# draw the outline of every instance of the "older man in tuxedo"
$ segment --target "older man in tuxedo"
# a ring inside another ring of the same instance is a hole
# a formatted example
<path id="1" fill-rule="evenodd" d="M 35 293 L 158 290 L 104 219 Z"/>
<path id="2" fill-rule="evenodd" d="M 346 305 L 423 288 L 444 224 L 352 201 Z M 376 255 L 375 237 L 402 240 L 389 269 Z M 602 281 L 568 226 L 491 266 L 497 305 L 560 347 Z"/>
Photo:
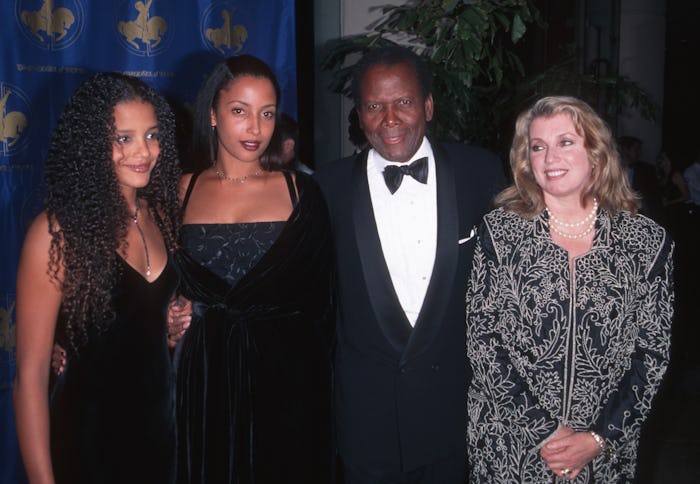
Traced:
<path id="1" fill-rule="evenodd" d="M 465 352 L 465 293 L 474 245 L 474 229 L 490 206 L 492 197 L 505 183 L 501 161 L 491 153 L 475 147 L 438 143 L 426 136 L 427 126 L 433 116 L 432 77 L 425 63 L 411 51 L 400 46 L 371 50 L 356 66 L 353 78 L 353 95 L 362 128 L 371 146 L 351 160 L 328 164 L 316 173 L 328 204 L 335 240 L 338 274 L 338 342 L 335 359 L 335 393 L 339 451 L 346 484 L 395 483 L 464 483 L 466 462 L 466 392 L 469 375 Z"/>

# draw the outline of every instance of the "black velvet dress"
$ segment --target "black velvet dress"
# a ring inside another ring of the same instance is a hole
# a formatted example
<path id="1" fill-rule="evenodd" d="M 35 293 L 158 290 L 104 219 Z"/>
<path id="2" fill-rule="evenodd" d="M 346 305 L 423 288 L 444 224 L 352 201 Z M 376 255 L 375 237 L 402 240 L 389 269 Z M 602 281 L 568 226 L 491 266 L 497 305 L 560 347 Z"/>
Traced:
<path id="1" fill-rule="evenodd" d="M 182 251 L 177 255 L 183 277 L 183 291 L 193 302 L 193 320 L 178 350 L 177 412 L 178 416 L 178 483 L 284 483 L 327 484 L 332 478 L 333 448 L 330 387 L 331 377 L 330 354 L 334 316 L 332 301 L 332 256 L 326 207 L 316 183 L 306 175 L 296 174 L 297 200 L 291 177 L 285 173 L 295 207 L 288 221 L 238 224 L 193 224 L 182 226 Z M 193 176 L 184 203 L 184 208 L 197 178 Z"/>
<path id="2" fill-rule="evenodd" d="M 78 354 L 69 355 L 66 369 L 53 384 L 51 402 L 51 446 L 54 471 L 57 482 L 74 484 L 129 483 L 173 483 L 175 471 L 175 377 L 166 340 L 166 307 L 179 282 L 174 263 L 170 259 L 159 277 L 150 283 L 117 255 L 122 272 L 112 296 L 117 318 L 102 332 L 90 335 L 89 340 Z"/>

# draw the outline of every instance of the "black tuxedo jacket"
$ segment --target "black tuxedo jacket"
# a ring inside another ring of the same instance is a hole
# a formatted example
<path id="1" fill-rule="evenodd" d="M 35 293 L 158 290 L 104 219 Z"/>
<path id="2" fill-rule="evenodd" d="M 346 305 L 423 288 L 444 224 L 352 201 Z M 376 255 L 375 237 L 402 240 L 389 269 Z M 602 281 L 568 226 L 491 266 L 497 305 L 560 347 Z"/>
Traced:
<path id="1" fill-rule="evenodd" d="M 409 323 L 395 293 L 383 255 L 375 223 L 366 174 L 367 150 L 350 161 L 339 161 L 322 167 L 315 175 L 321 186 L 329 208 L 337 259 L 338 293 L 337 344 L 335 362 L 335 396 L 339 451 L 344 461 L 364 469 L 385 472 L 408 471 L 458 454 L 466 456 L 466 393 L 469 375 L 465 351 L 465 292 L 475 242 L 474 229 L 491 205 L 492 197 L 504 185 L 503 168 L 499 159 L 487 151 L 472 146 L 432 144 L 436 164 L 438 229 L 435 264 L 425 299 L 414 328 Z"/>

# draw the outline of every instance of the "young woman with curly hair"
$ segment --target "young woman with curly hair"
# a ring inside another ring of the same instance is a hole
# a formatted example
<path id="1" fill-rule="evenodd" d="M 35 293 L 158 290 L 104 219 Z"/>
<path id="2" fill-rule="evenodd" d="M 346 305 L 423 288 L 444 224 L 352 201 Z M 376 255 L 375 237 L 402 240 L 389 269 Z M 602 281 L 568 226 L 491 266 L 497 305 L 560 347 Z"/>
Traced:
<path id="1" fill-rule="evenodd" d="M 175 431 L 174 408 L 174 377 L 166 340 L 166 308 L 179 281 L 171 256 L 179 229 L 177 187 L 180 174 L 174 139 L 174 117 L 166 101 L 142 81 L 116 73 L 100 73 L 88 78 L 75 92 L 59 118 L 51 140 L 45 166 L 46 208 L 29 227 L 20 259 L 17 286 L 17 369 L 14 398 L 20 446 L 30 482 L 123 482 L 135 478 L 143 482 L 171 482 L 174 469 Z M 67 365 L 50 390 L 50 364 L 54 340 L 67 350 Z"/>

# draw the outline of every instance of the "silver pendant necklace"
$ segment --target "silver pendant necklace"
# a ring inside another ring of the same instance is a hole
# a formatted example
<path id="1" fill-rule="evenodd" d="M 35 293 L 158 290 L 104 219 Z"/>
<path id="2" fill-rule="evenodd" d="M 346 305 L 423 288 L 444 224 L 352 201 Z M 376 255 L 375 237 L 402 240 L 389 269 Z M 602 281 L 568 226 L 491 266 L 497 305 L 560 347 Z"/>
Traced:
<path id="1" fill-rule="evenodd" d="M 149 252 L 145 235 L 138 221 L 138 215 L 140 207 L 140 203 L 138 198 L 136 198 L 135 205 L 135 210 L 132 219 L 139 233 L 142 240 L 145 252 L 146 262 L 146 276 L 151 276 L 151 268 Z"/>

